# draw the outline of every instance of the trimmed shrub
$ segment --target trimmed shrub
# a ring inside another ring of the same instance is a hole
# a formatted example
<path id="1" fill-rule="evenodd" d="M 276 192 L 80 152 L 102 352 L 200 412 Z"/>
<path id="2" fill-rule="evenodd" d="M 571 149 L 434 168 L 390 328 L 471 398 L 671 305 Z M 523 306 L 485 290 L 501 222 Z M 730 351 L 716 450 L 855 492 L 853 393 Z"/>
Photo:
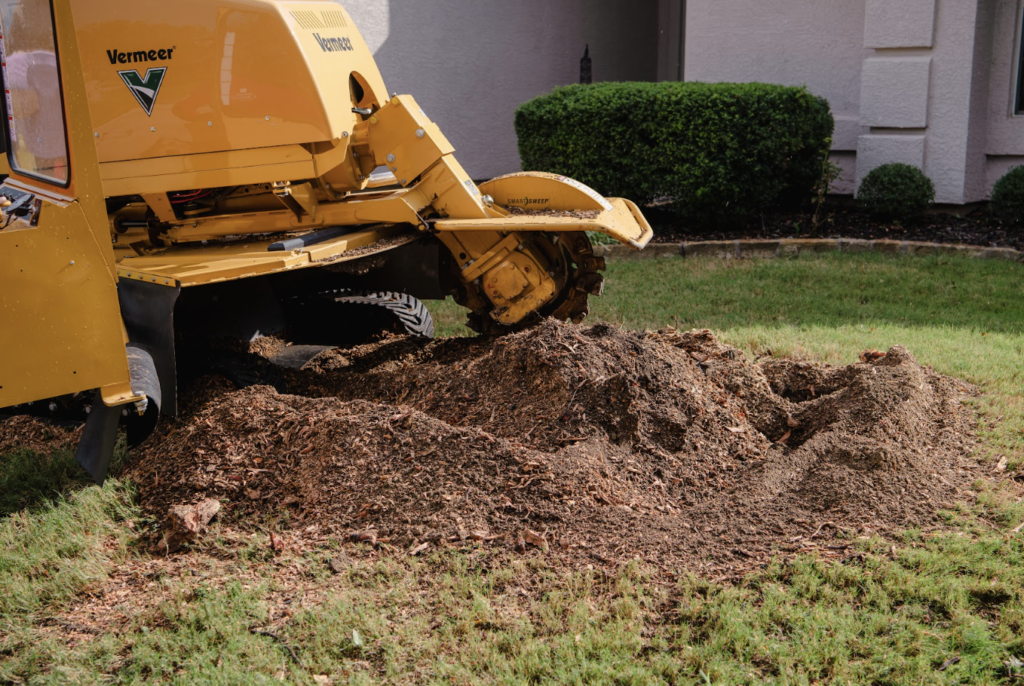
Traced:
<path id="1" fill-rule="evenodd" d="M 991 204 L 992 211 L 1007 222 L 1016 223 L 1024 222 L 1024 166 L 1018 166 L 1011 169 L 997 181 L 993 190 Z"/>
<path id="2" fill-rule="evenodd" d="M 864 210 L 877 219 L 903 221 L 920 215 L 933 203 L 935 195 L 934 186 L 931 180 L 917 167 L 901 163 L 887 163 L 873 170 L 862 181 L 857 198 L 858 202 Z"/>
<path id="3" fill-rule="evenodd" d="M 746 84 L 681 82 L 629 83 L 567 86 L 523 104 L 516 112 L 515 123 L 523 169 L 559 173 L 576 179 L 609 196 L 624 196 L 644 205 L 657 198 L 669 198 L 681 214 L 715 220 L 743 217 L 773 206 L 807 203 L 819 178 L 835 124 L 827 101 L 801 88 L 755 83 Z"/>

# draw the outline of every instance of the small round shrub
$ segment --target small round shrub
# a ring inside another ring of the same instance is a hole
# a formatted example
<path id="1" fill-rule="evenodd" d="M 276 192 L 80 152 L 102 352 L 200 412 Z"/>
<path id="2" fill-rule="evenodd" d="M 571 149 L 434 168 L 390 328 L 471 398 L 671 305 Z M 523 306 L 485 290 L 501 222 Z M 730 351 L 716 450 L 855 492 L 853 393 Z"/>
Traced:
<path id="1" fill-rule="evenodd" d="M 1016 223 L 1024 223 L 1024 166 L 1018 166 L 1013 168 L 998 180 L 993 189 L 991 205 L 992 210 L 996 215 L 1009 222 Z"/>
<path id="2" fill-rule="evenodd" d="M 877 219 L 903 221 L 918 216 L 926 210 L 934 200 L 935 194 L 933 183 L 921 170 L 911 165 L 899 163 L 889 163 L 872 170 L 862 182 L 858 195 L 858 201 L 863 209 Z"/>

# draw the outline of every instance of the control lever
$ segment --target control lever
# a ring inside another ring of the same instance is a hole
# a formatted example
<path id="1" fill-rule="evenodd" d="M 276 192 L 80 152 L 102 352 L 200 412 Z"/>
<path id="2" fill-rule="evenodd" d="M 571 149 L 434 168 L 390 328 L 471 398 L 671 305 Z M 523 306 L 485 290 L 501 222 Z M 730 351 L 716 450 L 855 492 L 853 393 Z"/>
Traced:
<path id="1" fill-rule="evenodd" d="M 42 200 L 31 193 L 14 191 L 6 187 L 0 197 L 0 212 L 3 216 L 4 221 L 0 225 L 0 230 L 6 229 L 14 221 L 26 221 L 31 229 L 38 226 L 39 216 L 42 206 Z"/>

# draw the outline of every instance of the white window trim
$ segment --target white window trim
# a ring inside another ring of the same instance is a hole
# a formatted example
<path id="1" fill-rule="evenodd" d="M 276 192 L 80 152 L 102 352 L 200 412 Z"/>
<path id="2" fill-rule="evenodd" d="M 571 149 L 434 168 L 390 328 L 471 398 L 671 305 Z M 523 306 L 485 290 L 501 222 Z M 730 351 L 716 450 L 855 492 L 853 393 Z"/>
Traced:
<path id="1" fill-rule="evenodd" d="M 1016 36 L 1012 67 L 1010 117 L 1024 118 L 1024 86 L 1021 82 L 1022 76 L 1022 66 L 1024 66 L 1024 0 L 1021 0 L 1018 5 L 1016 16 L 1015 31 Z"/>

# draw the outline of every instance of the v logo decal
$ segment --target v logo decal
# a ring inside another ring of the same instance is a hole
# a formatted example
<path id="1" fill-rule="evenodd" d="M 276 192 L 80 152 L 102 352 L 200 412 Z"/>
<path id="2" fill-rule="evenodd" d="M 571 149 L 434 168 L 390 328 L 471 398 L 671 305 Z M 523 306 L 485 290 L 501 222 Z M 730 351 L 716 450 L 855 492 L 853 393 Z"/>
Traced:
<path id="1" fill-rule="evenodd" d="M 144 78 L 136 70 L 120 71 L 118 73 L 135 98 L 150 117 L 167 70 L 166 67 L 148 69 Z"/>

